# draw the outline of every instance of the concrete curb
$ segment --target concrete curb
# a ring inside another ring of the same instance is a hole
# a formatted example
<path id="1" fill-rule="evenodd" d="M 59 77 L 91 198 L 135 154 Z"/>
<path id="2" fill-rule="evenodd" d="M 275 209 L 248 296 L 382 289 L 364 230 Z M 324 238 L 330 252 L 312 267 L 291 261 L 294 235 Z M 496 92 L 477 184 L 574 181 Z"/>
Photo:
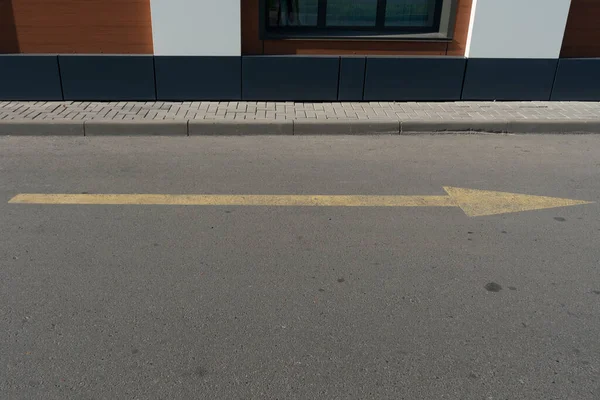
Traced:
<path id="1" fill-rule="evenodd" d="M 188 136 L 222 136 L 233 135 L 237 136 L 246 135 L 294 135 L 294 120 L 199 120 L 190 120 L 188 127 Z"/>
<path id="2" fill-rule="evenodd" d="M 85 122 L 84 128 L 85 136 L 177 136 L 188 136 L 188 122 L 184 120 L 180 121 L 115 121 L 89 120 Z"/>
<path id="3" fill-rule="evenodd" d="M 457 132 L 477 132 L 500 133 L 508 133 L 508 121 L 480 120 L 467 120 L 463 121 L 459 120 L 452 120 L 448 121 L 442 120 L 439 121 L 411 121 L 401 122 L 401 128 L 400 132 L 403 134 L 418 133 L 424 133 Z"/>
<path id="4" fill-rule="evenodd" d="M 379 121 L 375 120 L 345 120 L 340 121 L 334 120 L 320 120 L 302 120 L 294 121 L 294 135 L 367 135 L 390 134 L 398 134 L 400 131 L 400 121 L 388 120 L 383 120 Z"/>
<path id="5" fill-rule="evenodd" d="M 515 121 L 509 121 L 507 125 L 508 132 L 513 133 L 600 133 L 600 121 L 566 120 L 560 120 L 556 121 L 550 120 L 541 120 L 537 121 L 533 120 L 519 120 Z"/>
<path id="6" fill-rule="evenodd" d="M 444 133 L 515 133 L 519 134 L 536 133 L 559 133 L 563 134 L 600 133 L 600 120 L 513 120 L 509 121 L 497 120 L 442 120 L 438 121 L 426 120 L 399 121 L 387 119 L 375 120 L 316 120 L 161 120 L 151 121 L 139 120 L 123 121 L 101 120 L 74 121 L 50 120 L 35 121 L 27 120 L 10 120 L 0 121 L 0 135 L 29 136 L 217 136 L 284 135 L 371 135 L 386 134 L 390 135 Z"/>
<path id="7" fill-rule="evenodd" d="M 9 120 L 7 121 L 0 121 L 0 136 L 10 135 L 15 136 L 84 136 L 84 121 L 65 121 L 53 120 L 41 121 L 19 120 Z"/>

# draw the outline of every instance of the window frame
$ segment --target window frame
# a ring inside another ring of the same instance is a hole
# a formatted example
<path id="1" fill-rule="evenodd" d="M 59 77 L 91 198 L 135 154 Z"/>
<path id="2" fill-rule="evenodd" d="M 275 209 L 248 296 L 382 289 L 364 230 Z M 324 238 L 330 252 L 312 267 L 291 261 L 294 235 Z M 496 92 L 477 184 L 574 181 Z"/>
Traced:
<path id="1" fill-rule="evenodd" d="M 317 26 L 295 27 L 278 27 L 272 28 L 268 27 L 268 15 L 267 0 L 259 0 L 259 8 L 260 40 L 290 39 L 305 40 L 386 40 L 429 41 L 450 41 L 453 37 L 457 5 L 458 0 L 436 0 L 436 5 L 433 27 L 385 27 L 385 12 L 388 0 L 377 0 L 376 26 L 326 26 L 326 14 L 327 0 L 318 0 L 319 12 Z"/>

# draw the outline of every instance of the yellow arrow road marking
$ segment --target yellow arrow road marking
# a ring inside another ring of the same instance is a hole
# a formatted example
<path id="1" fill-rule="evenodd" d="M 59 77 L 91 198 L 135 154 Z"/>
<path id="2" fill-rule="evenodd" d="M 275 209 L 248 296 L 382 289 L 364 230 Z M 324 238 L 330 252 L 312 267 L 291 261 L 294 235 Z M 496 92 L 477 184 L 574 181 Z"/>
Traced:
<path id="1" fill-rule="evenodd" d="M 587 204 L 591 204 L 592 202 L 551 197 L 520 194 L 492 191 L 448 187 L 444 187 L 444 189 L 458 206 L 470 217 L 493 215 L 554 208 Z"/>
<path id="2" fill-rule="evenodd" d="M 12 198 L 8 203 L 19 204 L 123 205 L 175 205 L 198 206 L 280 206 L 353 207 L 459 207 L 469 216 L 473 217 L 577 205 L 591 203 L 586 201 L 479 190 L 445 187 L 448 196 L 380 196 L 358 195 L 180 195 L 154 194 L 20 194 Z"/>
<path id="3" fill-rule="evenodd" d="M 352 207 L 457 207 L 449 196 L 373 196 L 351 195 L 175 195 L 153 194 L 20 194 L 11 199 L 8 203 L 47 204 L 76 204 L 99 205 L 181 205 L 204 206 L 311 206 Z"/>

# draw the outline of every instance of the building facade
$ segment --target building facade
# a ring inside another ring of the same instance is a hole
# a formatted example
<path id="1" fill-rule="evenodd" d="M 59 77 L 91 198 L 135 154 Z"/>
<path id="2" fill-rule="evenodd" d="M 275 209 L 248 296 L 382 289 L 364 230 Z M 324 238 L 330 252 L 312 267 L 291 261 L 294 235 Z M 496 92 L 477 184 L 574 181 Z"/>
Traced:
<path id="1" fill-rule="evenodd" d="M 165 100 L 400 101 L 519 100 L 600 101 L 600 0 L 79 0 L 0 0 L 0 100 Z"/>

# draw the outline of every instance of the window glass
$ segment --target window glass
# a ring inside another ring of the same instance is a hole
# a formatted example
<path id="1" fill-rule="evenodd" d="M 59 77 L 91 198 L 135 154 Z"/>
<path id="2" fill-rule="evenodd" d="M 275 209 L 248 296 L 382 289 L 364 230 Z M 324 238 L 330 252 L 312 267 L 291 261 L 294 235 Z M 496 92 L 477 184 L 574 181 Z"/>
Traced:
<path id="1" fill-rule="evenodd" d="M 385 23 L 386 26 L 429 26 L 433 24 L 435 12 L 435 1 L 427 0 L 387 0 L 386 8 Z"/>
<path id="2" fill-rule="evenodd" d="M 439 30 L 442 6 L 451 0 L 261 0 L 267 31 L 288 35 L 305 35 L 326 36 L 330 34 L 359 36 L 365 34 L 435 33 Z"/>
<path id="3" fill-rule="evenodd" d="M 318 4 L 319 0 L 267 0 L 267 7 L 268 23 L 270 27 L 289 27 L 316 26 L 318 18 Z"/>
<path id="4" fill-rule="evenodd" d="M 347 0 L 327 0 L 326 26 L 376 26 L 377 8 L 378 0 L 355 0 L 351 1 Z"/>

